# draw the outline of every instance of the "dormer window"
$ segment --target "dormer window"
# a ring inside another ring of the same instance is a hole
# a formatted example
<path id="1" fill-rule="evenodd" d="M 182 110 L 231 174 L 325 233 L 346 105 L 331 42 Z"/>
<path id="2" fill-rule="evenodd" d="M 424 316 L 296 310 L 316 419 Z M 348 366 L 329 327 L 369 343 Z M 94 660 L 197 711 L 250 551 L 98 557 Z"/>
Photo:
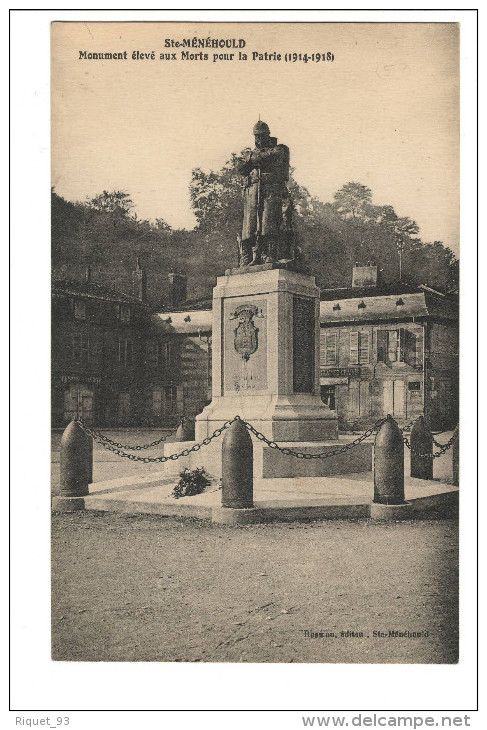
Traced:
<path id="1" fill-rule="evenodd" d="M 190 315 L 188 315 L 184 318 L 184 322 L 190 322 L 191 320 L 191 319 Z"/>
<path id="2" fill-rule="evenodd" d="M 400 296 L 396 301 L 396 306 L 404 306 L 404 302 L 402 298 Z"/>
<path id="3" fill-rule="evenodd" d="M 340 304 L 338 303 L 336 303 L 333 307 L 333 311 L 337 311 L 341 310 Z"/>
<path id="4" fill-rule="evenodd" d="M 74 302 L 74 316 L 76 320 L 86 320 L 86 304 L 84 301 L 76 300 Z"/>
<path id="5" fill-rule="evenodd" d="M 366 305 L 364 301 L 362 301 L 364 300 L 360 301 L 358 305 L 358 309 L 362 309 L 366 308 Z"/>

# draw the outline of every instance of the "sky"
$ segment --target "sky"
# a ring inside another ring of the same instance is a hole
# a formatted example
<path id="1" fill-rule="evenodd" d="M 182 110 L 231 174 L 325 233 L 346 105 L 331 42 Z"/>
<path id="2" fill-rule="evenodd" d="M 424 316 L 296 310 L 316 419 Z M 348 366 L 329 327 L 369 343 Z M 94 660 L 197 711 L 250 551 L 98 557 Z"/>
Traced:
<path id="1" fill-rule="evenodd" d="M 296 180 L 324 202 L 332 202 L 335 191 L 351 180 L 370 187 L 375 205 L 392 204 L 399 215 L 412 217 L 419 225 L 422 241 L 440 240 L 459 254 L 459 27 L 452 23 L 89 23 L 53 23 L 51 51 L 52 137 L 52 182 L 58 194 L 73 201 L 95 196 L 104 189 L 129 191 L 139 218 L 163 218 L 174 227 L 194 227 L 188 189 L 193 167 L 218 170 L 233 153 L 253 144 L 252 129 L 260 114 L 279 141 L 289 145 Z M 238 49 L 166 47 L 166 41 L 186 39 L 242 39 L 247 60 L 238 60 Z M 320 54 L 333 53 L 334 61 L 285 61 L 285 54 Z M 89 53 L 127 53 L 127 60 L 80 60 L 80 50 Z M 182 60 L 181 51 L 208 53 L 208 60 Z M 253 59 L 252 53 L 281 54 L 281 60 Z M 155 59 L 132 60 L 132 52 L 155 54 Z M 213 60 L 213 54 L 234 53 L 234 58 Z M 176 53 L 176 59 L 160 60 L 160 53 Z"/>

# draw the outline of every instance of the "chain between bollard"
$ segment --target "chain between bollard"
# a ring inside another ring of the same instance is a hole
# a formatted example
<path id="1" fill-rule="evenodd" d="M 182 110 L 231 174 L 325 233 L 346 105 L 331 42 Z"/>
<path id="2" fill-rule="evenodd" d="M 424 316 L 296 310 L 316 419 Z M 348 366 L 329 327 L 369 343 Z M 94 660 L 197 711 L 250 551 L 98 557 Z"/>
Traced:
<path id="1" fill-rule="evenodd" d="M 458 424 L 454 431 L 450 440 L 445 444 L 443 444 L 439 442 L 433 437 L 432 438 L 434 444 L 437 448 L 442 449 L 446 447 L 447 449 L 451 447 L 453 444 L 458 435 Z"/>
<path id="2" fill-rule="evenodd" d="M 149 449 L 167 441 L 168 438 L 175 434 L 181 424 L 187 420 L 184 416 L 178 423 L 174 429 L 167 434 L 156 440 L 148 444 L 142 445 L 129 445 L 116 442 L 105 435 L 83 424 L 82 419 L 75 419 L 75 422 L 79 424 L 82 429 L 86 433 L 99 443 L 104 442 L 120 449 L 137 451 Z"/>
<path id="3" fill-rule="evenodd" d="M 368 429 L 359 437 L 350 443 L 336 449 L 329 451 L 314 453 L 309 453 L 296 451 L 287 447 L 281 447 L 274 441 L 269 440 L 265 435 L 260 432 L 251 424 L 243 420 L 243 422 L 247 429 L 259 440 L 265 443 L 271 448 L 276 449 L 282 453 L 288 455 L 303 459 L 324 459 L 344 453 L 356 447 L 378 430 L 387 419 L 384 418 L 377 421 L 373 426 Z"/>
<path id="4" fill-rule="evenodd" d="M 130 447 L 114 442 L 83 423 L 81 419 L 75 419 L 77 423 L 85 433 L 104 448 L 121 457 L 145 463 L 163 463 L 176 460 L 189 454 L 200 450 L 202 446 L 209 445 L 214 439 L 218 437 L 237 420 L 242 420 L 246 428 L 259 440 L 265 443 L 271 448 L 279 450 L 281 453 L 303 459 L 326 459 L 346 452 L 356 447 L 378 430 L 387 419 L 385 418 L 380 419 L 360 436 L 344 446 L 328 451 L 314 454 L 299 452 L 289 448 L 279 446 L 276 442 L 269 439 L 248 422 L 237 415 L 232 419 L 227 421 L 220 427 L 215 430 L 211 436 L 205 438 L 201 443 L 197 443 L 179 453 L 167 456 L 151 457 L 141 457 L 134 454 L 125 453 L 124 449 L 130 448 L 137 450 L 148 447 L 157 443 L 139 447 Z M 162 439 L 157 442 L 162 443 Z"/>
<path id="5" fill-rule="evenodd" d="M 456 428 L 455 426 L 454 432 L 449 442 L 447 442 L 450 446 L 447 447 L 449 448 L 452 444 L 456 437 L 459 426 L 459 424 L 457 424 Z M 442 449 L 447 444 L 441 444 L 443 443 L 437 441 L 432 434 L 432 438 L 433 443 L 437 448 Z M 432 433 L 432 428 L 428 418 L 425 418 L 425 423 L 427 427 L 430 431 Z"/>
<path id="6" fill-rule="evenodd" d="M 76 422 L 85 433 L 106 449 L 122 458 L 126 458 L 132 461 L 137 461 L 145 463 L 164 463 L 170 461 L 174 461 L 193 452 L 200 450 L 202 446 L 210 444 L 212 440 L 218 437 L 235 421 L 241 418 L 236 415 L 233 419 L 226 422 L 219 428 L 215 430 L 211 436 L 207 437 L 200 443 L 194 444 L 191 448 L 185 449 L 179 453 L 167 456 L 151 457 L 143 457 L 127 453 L 122 449 L 127 447 L 118 448 L 118 445 L 109 443 L 103 436 L 84 424 L 81 419 L 76 419 Z"/>
<path id="7" fill-rule="evenodd" d="M 433 442 L 439 449 L 439 451 L 435 453 L 426 453 L 418 452 L 412 449 L 409 441 L 407 437 L 403 437 L 403 440 L 408 449 L 414 454 L 420 458 L 430 459 L 434 459 L 439 457 L 446 453 L 452 446 L 454 442 L 458 436 L 459 430 L 459 426 L 457 425 L 449 441 L 442 445 L 433 438 Z"/>
<path id="8" fill-rule="evenodd" d="M 418 416 L 409 423 L 399 430 L 403 433 L 407 431 L 410 431 L 416 422 L 421 416 Z"/>

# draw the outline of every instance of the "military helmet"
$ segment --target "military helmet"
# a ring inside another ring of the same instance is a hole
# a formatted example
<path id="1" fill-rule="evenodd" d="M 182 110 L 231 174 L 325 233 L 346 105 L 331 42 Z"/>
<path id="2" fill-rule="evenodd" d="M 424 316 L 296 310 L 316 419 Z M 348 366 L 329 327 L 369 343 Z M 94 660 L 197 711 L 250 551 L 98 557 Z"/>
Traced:
<path id="1" fill-rule="evenodd" d="M 254 125 L 253 129 L 253 133 L 254 135 L 261 134 L 266 134 L 270 135 L 270 130 L 268 125 L 264 122 L 259 119 L 259 121 Z"/>

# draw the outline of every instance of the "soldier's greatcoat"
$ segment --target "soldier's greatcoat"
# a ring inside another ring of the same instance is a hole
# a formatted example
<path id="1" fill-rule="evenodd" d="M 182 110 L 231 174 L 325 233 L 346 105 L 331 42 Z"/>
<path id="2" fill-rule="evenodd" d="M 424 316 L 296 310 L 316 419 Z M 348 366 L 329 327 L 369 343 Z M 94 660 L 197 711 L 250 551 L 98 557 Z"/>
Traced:
<path id="1" fill-rule="evenodd" d="M 264 149 L 255 149 L 244 159 L 239 162 L 238 171 L 246 177 L 244 192 L 244 210 L 241 242 L 254 241 L 257 234 L 262 238 L 277 237 L 283 229 L 283 217 L 285 217 L 289 201 L 289 192 L 286 185 L 289 173 L 289 148 L 285 145 L 280 144 Z"/>

